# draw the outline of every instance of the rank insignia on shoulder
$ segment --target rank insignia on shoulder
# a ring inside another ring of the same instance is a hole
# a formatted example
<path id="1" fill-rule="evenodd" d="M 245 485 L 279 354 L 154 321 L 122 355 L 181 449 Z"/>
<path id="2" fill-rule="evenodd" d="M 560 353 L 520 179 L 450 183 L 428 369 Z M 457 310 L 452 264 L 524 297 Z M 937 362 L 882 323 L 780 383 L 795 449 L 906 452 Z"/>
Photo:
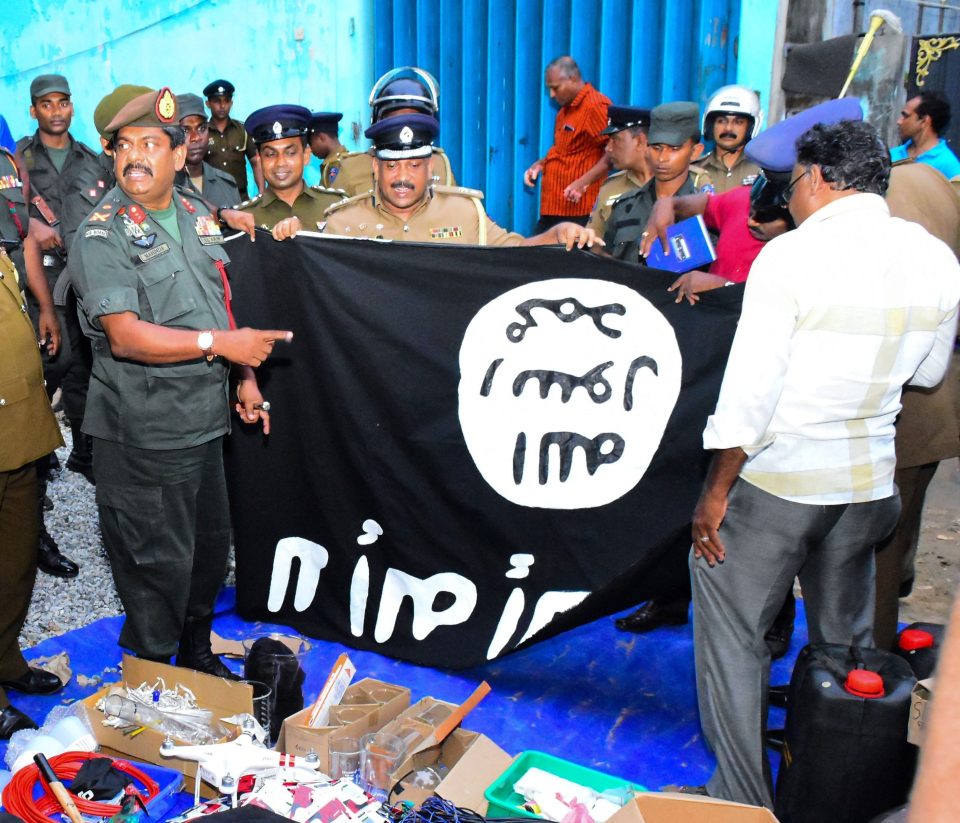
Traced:
<path id="1" fill-rule="evenodd" d="M 463 237 L 463 230 L 461 226 L 456 226 L 454 227 L 448 227 L 430 228 L 430 238 L 434 240 L 457 237 Z"/>
<path id="2" fill-rule="evenodd" d="M 196 207 L 191 203 L 184 196 L 180 196 L 181 203 L 187 211 L 188 213 L 192 214 L 196 213 Z"/>

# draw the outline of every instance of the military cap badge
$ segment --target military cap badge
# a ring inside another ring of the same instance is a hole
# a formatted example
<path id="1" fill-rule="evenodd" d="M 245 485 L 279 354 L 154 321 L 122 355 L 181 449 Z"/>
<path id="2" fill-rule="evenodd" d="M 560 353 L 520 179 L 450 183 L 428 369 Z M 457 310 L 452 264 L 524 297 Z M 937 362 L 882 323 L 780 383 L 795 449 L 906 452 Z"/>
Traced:
<path id="1" fill-rule="evenodd" d="M 414 137 L 413 130 L 409 126 L 405 126 L 399 133 L 399 139 L 401 143 L 411 143 Z"/>
<path id="2" fill-rule="evenodd" d="M 169 87 L 164 87 L 159 91 L 156 101 L 155 109 L 158 119 L 164 123 L 168 123 L 172 121 L 176 112 L 176 101 Z"/>

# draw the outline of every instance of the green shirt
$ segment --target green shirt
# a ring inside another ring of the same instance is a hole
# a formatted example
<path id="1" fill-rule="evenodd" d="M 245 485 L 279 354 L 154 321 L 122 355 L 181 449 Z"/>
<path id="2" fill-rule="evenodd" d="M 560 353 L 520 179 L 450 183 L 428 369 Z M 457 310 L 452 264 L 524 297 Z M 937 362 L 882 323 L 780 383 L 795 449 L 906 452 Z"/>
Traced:
<path id="1" fill-rule="evenodd" d="M 53 164 L 58 172 L 62 172 L 63 167 L 70 150 L 70 148 L 58 149 L 47 147 L 47 151 Z"/>
<path id="2" fill-rule="evenodd" d="M 100 320 L 103 316 L 130 311 L 148 323 L 173 328 L 197 330 L 228 328 L 223 282 L 215 261 L 229 262 L 219 234 L 210 232 L 211 215 L 201 200 L 193 193 L 175 187 L 173 204 L 182 245 L 150 214 L 137 221 L 137 206 L 116 186 L 80 226 L 71 254 L 71 271 L 81 310 L 81 325 L 92 346 L 93 359 L 83 431 L 99 438 L 139 448 L 162 450 L 195 447 L 229 431 L 227 384 L 228 366 L 221 357 L 208 362 L 197 347 L 197 357 L 169 364 L 150 364 L 114 357 Z"/>
<path id="3" fill-rule="evenodd" d="M 182 237 L 179 230 L 177 213 L 175 200 L 172 200 L 170 205 L 165 209 L 158 211 L 149 211 L 149 213 L 175 241 L 178 245 L 182 245 Z"/>
<path id="4" fill-rule="evenodd" d="M 328 207 L 346 199 L 342 191 L 317 187 L 305 187 L 292 206 L 277 197 L 271 189 L 240 205 L 240 210 L 252 213 L 258 228 L 271 229 L 281 220 L 294 216 L 299 217 L 305 231 L 321 231 L 325 222 L 324 213 Z"/>

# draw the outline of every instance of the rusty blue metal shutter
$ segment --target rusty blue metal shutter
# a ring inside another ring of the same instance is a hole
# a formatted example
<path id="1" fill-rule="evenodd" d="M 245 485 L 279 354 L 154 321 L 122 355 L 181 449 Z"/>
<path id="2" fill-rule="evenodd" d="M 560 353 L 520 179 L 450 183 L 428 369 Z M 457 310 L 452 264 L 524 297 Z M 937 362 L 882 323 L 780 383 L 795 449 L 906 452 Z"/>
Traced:
<path id="1" fill-rule="evenodd" d="M 484 190 L 488 212 L 499 224 L 528 234 L 539 212 L 539 190 L 523 187 L 522 172 L 550 146 L 555 112 L 543 87 L 544 65 L 559 55 L 571 54 L 580 65 L 583 75 L 615 103 L 651 106 L 671 100 L 693 99 L 702 104 L 712 90 L 736 79 L 736 45 L 741 0 L 429 0 L 374 0 L 374 68 L 376 76 L 398 65 L 418 65 L 435 74 L 440 84 L 440 144 L 449 154 L 459 184 Z"/>

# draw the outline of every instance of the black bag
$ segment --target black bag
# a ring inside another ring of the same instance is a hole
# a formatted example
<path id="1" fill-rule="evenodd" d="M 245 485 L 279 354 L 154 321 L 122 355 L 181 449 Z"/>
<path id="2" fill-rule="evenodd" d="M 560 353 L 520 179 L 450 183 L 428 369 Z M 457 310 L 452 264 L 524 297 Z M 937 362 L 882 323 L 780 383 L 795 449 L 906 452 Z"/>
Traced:
<path id="1" fill-rule="evenodd" d="M 918 622 L 912 624 L 899 633 L 897 647 L 894 652 L 907 661 L 919 681 L 932 676 L 936 667 L 940 647 L 943 643 L 945 632 L 945 626 L 938 624 Z"/>
<path id="2" fill-rule="evenodd" d="M 906 802 L 915 766 L 915 750 L 906 740 L 912 688 L 916 680 L 907 662 L 891 652 L 830 644 L 807 645 L 800 653 L 791 678 L 785 736 L 777 784 L 775 812 L 780 823 L 866 823 L 878 815 Z"/>

